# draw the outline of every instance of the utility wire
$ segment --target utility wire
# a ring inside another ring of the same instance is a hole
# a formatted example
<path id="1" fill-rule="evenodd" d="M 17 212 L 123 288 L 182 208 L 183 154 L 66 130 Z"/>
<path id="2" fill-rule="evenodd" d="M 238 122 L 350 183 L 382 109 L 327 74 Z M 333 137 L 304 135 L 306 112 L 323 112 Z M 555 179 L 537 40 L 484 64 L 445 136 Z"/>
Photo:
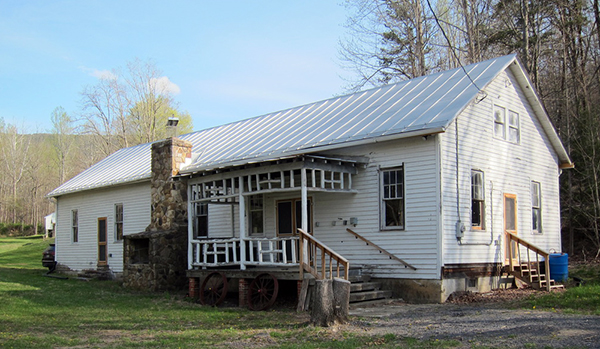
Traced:
<path id="1" fill-rule="evenodd" d="M 441 31 L 448 44 L 448 46 L 456 60 L 468 78 L 471 82 L 479 91 L 479 92 L 483 93 L 487 95 L 474 81 L 464 67 L 455 51 L 455 50 L 450 41 L 445 31 L 441 25 L 439 20 L 430 2 L 430 0 L 426 0 L 428 6 L 430 10 L 433 15 L 437 25 Z"/>

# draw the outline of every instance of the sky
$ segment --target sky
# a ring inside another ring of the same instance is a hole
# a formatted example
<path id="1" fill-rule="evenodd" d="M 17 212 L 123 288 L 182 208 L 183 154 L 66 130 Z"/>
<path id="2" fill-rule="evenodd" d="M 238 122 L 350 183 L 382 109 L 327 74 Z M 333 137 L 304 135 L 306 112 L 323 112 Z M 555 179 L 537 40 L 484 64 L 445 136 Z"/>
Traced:
<path id="1" fill-rule="evenodd" d="M 227 1 L 195 0 L 144 1 L 138 0 L 0 0 L 0 118 L 27 133 L 48 132 L 52 129 L 51 114 L 59 106 L 75 117 L 81 110 L 81 93 L 85 87 L 96 84 L 99 77 L 136 59 L 153 62 L 162 72 L 163 79 L 170 83 L 180 110 L 191 113 L 195 131 L 329 98 L 343 93 L 348 73 L 340 67 L 338 55 L 339 43 L 345 32 L 346 11 L 340 0 L 231 0 Z"/>

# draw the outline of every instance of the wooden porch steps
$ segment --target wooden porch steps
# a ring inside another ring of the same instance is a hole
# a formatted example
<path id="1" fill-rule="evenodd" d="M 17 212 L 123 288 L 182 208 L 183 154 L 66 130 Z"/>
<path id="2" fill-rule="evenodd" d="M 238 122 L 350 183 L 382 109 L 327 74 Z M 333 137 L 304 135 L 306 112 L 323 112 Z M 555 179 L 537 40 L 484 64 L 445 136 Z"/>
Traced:
<path id="1" fill-rule="evenodd" d="M 550 290 L 564 289 L 564 285 L 558 284 L 552 279 L 548 279 L 545 272 L 538 270 L 535 264 L 522 263 L 518 266 L 514 266 L 514 271 L 507 270 L 507 274 L 512 275 L 516 278 L 535 289 L 542 290 L 547 289 L 548 281 L 550 284 Z"/>
<path id="2" fill-rule="evenodd" d="M 392 296 L 392 291 L 382 289 L 382 283 L 371 281 L 371 277 L 359 271 L 358 274 L 349 276 L 351 284 L 350 289 L 350 299 L 349 301 L 351 306 L 362 305 L 384 302 L 388 302 Z"/>

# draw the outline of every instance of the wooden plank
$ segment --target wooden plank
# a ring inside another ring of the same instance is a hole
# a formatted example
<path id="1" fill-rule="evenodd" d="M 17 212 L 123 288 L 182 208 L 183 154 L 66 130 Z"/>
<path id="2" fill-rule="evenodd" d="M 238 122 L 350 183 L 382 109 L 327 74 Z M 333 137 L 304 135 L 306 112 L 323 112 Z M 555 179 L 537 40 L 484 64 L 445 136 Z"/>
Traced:
<path id="1" fill-rule="evenodd" d="M 297 312 L 301 312 L 307 310 L 307 307 L 305 303 L 306 302 L 309 285 L 309 280 L 307 279 L 302 280 L 302 281 L 300 293 L 298 298 L 297 311 Z"/>

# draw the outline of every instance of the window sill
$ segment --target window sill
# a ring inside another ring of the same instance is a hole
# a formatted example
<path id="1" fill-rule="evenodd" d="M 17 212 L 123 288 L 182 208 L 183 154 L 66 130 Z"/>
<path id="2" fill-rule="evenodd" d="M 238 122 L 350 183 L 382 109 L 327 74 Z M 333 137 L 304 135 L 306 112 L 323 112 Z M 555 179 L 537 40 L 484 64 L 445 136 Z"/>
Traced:
<path id="1" fill-rule="evenodd" d="M 384 228 L 380 228 L 381 233 L 382 232 L 395 231 L 405 231 L 405 228 L 403 227 L 388 227 Z"/>

